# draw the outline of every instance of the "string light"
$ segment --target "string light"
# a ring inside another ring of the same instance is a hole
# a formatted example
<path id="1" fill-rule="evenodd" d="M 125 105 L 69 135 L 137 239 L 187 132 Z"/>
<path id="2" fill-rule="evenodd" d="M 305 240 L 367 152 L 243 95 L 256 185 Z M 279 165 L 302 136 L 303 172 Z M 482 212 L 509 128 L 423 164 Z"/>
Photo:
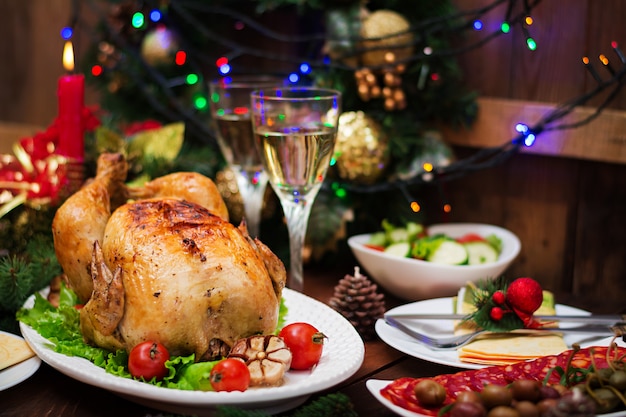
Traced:
<path id="1" fill-rule="evenodd" d="M 590 61 L 588 57 L 583 57 L 582 59 L 583 63 L 586 67 L 595 80 L 599 83 L 603 82 L 601 78 L 595 69 L 590 63 Z"/>
<path id="2" fill-rule="evenodd" d="M 309 74 L 311 71 L 312 70 L 310 65 L 307 63 L 302 63 L 299 68 L 300 68 L 300 72 L 303 74 Z"/>
<path id="3" fill-rule="evenodd" d="M 529 129 L 527 125 L 522 123 L 518 123 L 517 125 L 516 123 L 515 129 L 517 132 L 523 134 L 527 133 Z"/>
<path id="4" fill-rule="evenodd" d="M 61 37 L 65 40 L 69 40 L 72 38 L 73 34 L 73 29 L 70 27 L 64 27 L 61 31 Z"/>
<path id="5" fill-rule="evenodd" d="M 410 203 L 410 207 L 412 211 L 416 213 L 420 211 L 421 209 L 421 207 L 417 201 L 411 201 Z"/>
<path id="6" fill-rule="evenodd" d="M 185 51 L 177 51 L 175 55 L 175 64 L 181 66 L 185 64 L 187 59 L 187 55 Z"/>
<path id="7" fill-rule="evenodd" d="M 626 58 L 623 53 L 619 47 L 618 43 L 616 41 L 612 41 L 611 44 L 611 46 L 618 57 L 622 62 L 622 63 L 626 64 Z"/>
<path id="8" fill-rule="evenodd" d="M 482 21 L 478 20 L 475 20 L 473 23 L 473 28 L 478 31 L 482 30 L 483 29 L 483 25 Z"/>
<path id="9" fill-rule="evenodd" d="M 197 74 L 188 74 L 186 78 L 186 83 L 189 85 L 193 85 L 199 82 L 199 78 Z"/>
<path id="10" fill-rule="evenodd" d="M 145 17 L 142 12 L 138 12 L 134 13 L 131 20 L 131 24 L 133 28 L 139 29 L 143 28 L 145 24 Z"/>
<path id="11" fill-rule="evenodd" d="M 525 146 L 529 147 L 533 145 L 535 141 L 536 137 L 533 133 L 528 133 L 525 137 L 524 142 Z"/>
<path id="12" fill-rule="evenodd" d="M 615 75 L 615 72 L 613 68 L 612 68 L 608 59 L 604 54 L 600 54 L 599 57 L 600 61 L 611 74 L 611 75 Z"/>
<path id="13" fill-rule="evenodd" d="M 531 37 L 528 31 L 526 26 L 522 25 L 522 30 L 526 38 L 526 42 L 528 49 L 532 51 L 536 50 L 537 46 L 537 44 L 535 40 Z M 532 23 L 532 18 L 531 21 Z"/>
<path id="14" fill-rule="evenodd" d="M 151 11 L 149 16 L 151 21 L 156 23 L 157 22 L 161 20 L 162 16 L 161 10 L 155 9 Z"/>
<path id="15" fill-rule="evenodd" d="M 300 78 L 298 74 L 294 73 L 292 73 L 288 76 L 288 80 L 292 83 L 296 83 L 298 82 Z"/>
<path id="16" fill-rule="evenodd" d="M 229 64 L 225 64 L 225 65 L 220 66 L 218 70 L 222 75 L 228 74 L 231 70 L 231 68 Z"/>
<path id="17" fill-rule="evenodd" d="M 533 145 L 535 141 L 536 137 L 534 133 L 532 133 L 527 125 L 522 123 L 518 123 L 515 128 L 515 130 L 523 135 L 524 139 L 523 141 L 525 146 L 529 147 Z"/>
<path id="18" fill-rule="evenodd" d="M 443 211 L 446 213 L 450 213 L 452 210 L 451 204 L 447 203 L 443 205 Z"/>
<path id="19" fill-rule="evenodd" d="M 511 25 L 518 24 L 530 26 L 534 23 L 527 9 L 521 15 L 514 15 L 509 12 L 505 17 L 501 18 L 502 22 L 500 27 L 501 33 L 509 33 L 511 30 Z M 525 146 L 530 146 L 534 142 L 535 136 L 540 134 L 544 131 L 543 127 L 533 127 L 534 134 L 526 125 L 525 135 L 523 136 Z M 462 164 L 453 164 L 444 170 L 450 179 L 450 172 L 454 175 L 462 174 L 466 166 L 472 166 L 472 161 L 466 162 L 461 160 Z M 231 70 L 231 64 L 225 56 L 216 61 L 217 67 L 222 75 L 228 74 Z M 417 176 L 409 181 L 405 184 L 424 182 L 431 180 L 435 175 L 435 171 L 426 173 L 422 176 Z M 132 16 L 133 27 L 143 27 L 146 23 L 146 16 L 140 13 L 138 13 Z M 357 192 L 371 192 L 377 188 L 370 186 L 360 188 L 351 184 L 345 186 L 344 192 L 358 190 Z M 207 107 L 207 98 L 193 96 L 192 103 L 199 109 Z M 187 56 L 183 51 L 179 51 L 176 55 L 181 57 L 179 62 L 177 57 L 176 64 L 181 66 L 188 63 Z M 431 48 L 424 48 L 424 55 L 432 54 L 436 57 L 450 53 L 446 50 L 438 51 L 434 55 Z M 533 38 L 529 36 L 521 39 L 526 39 L 527 44 L 532 51 L 538 45 Z M 305 74 L 307 67 L 310 71 L 310 64 L 304 63 L 299 65 L 299 75 Z M 228 53 L 233 60 L 243 52 L 238 50 L 234 50 Z M 483 30 L 490 27 L 477 19 L 472 22 L 475 23 Z M 415 211 L 420 211 L 420 205 L 410 197 L 407 201 L 417 208 Z M 333 63 L 329 56 L 324 56 L 323 61 L 324 65 L 332 65 Z M 462 28 L 471 30 L 470 22 L 464 22 Z M 438 80 L 439 74 L 430 74 L 430 80 Z M 623 55 L 618 55 L 622 52 L 615 50 L 620 60 L 626 64 Z M 384 184 L 381 188 L 389 189 L 397 186 Z M 94 66 L 92 69 L 92 73 L 102 70 L 102 66 L 99 69 Z M 314 61 L 313 66 L 320 66 L 320 61 Z M 618 43 L 614 42 L 610 44 L 616 49 Z M 521 140 L 515 140 L 514 145 L 521 144 Z M 507 146 L 506 150 L 503 146 L 503 152 L 511 152 Z M 508 0 L 510 5 L 515 4 L 515 0 Z M 198 128 L 202 133 L 206 133 L 203 127 Z M 180 81 L 184 81 L 185 77 L 180 77 Z M 475 47 L 477 45 L 470 45 L 469 48 Z M 557 120 L 556 115 L 552 120 Z M 193 118 L 193 112 L 189 115 Z M 198 122 L 196 126 L 202 126 Z M 148 17 L 152 19 L 151 13 Z M 473 28 L 479 30 L 475 25 Z M 495 31 L 497 35 L 497 26 Z M 615 81 L 608 80 L 612 83 Z"/>
<path id="20" fill-rule="evenodd" d="M 202 96 L 196 96 L 194 99 L 194 105 L 198 110 L 202 110 L 206 108 L 208 104 L 206 97 Z"/>
<path id="21" fill-rule="evenodd" d="M 221 57 L 216 60 L 216 65 L 218 68 L 228 64 L 229 61 L 228 58 L 224 57 Z"/>
<path id="22" fill-rule="evenodd" d="M 103 73 L 103 69 L 102 66 L 98 65 L 94 65 L 91 70 L 92 75 L 96 77 L 101 75 Z"/>
<path id="23" fill-rule="evenodd" d="M 340 183 L 336 182 L 333 182 L 331 186 L 332 189 L 335 195 L 339 198 L 344 199 L 347 195 L 347 190 L 343 187 L 342 187 Z"/>

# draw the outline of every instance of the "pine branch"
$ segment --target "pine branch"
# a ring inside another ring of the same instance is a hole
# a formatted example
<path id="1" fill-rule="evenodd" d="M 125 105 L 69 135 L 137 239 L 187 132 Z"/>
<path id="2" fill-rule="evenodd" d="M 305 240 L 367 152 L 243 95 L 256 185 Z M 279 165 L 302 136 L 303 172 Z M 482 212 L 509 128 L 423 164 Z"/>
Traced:
<path id="1" fill-rule="evenodd" d="M 34 277 L 34 269 L 31 263 L 20 257 L 14 255 L 0 258 L 0 310 L 16 311 L 31 293 Z"/>

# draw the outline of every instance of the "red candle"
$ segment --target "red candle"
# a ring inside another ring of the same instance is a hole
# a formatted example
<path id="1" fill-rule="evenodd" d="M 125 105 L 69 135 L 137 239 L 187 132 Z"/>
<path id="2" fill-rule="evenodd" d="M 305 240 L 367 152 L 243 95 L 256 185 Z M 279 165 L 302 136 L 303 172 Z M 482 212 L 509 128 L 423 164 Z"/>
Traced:
<path id="1" fill-rule="evenodd" d="M 58 92 L 59 132 L 59 140 L 57 148 L 57 153 L 67 157 L 78 162 L 82 162 L 84 158 L 84 128 L 82 124 L 82 113 L 84 105 L 84 75 L 80 74 L 73 74 L 74 66 L 74 56 L 71 42 L 67 41 L 65 45 L 63 56 L 63 64 L 68 74 L 61 76 L 58 83 Z"/>

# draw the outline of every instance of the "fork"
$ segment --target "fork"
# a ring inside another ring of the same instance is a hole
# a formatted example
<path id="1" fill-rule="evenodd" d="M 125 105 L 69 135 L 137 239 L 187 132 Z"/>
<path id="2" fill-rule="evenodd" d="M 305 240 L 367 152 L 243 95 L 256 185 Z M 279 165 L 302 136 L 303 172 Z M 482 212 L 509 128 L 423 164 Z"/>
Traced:
<path id="1" fill-rule="evenodd" d="M 479 330 L 471 333 L 455 336 L 438 338 L 434 338 L 421 333 L 407 326 L 398 320 L 385 314 L 384 319 L 386 323 L 410 336 L 418 342 L 434 350 L 453 350 L 463 346 L 469 343 L 481 335 L 488 333 L 493 333 L 486 330 Z M 587 325 L 583 326 L 563 328 L 539 329 L 520 329 L 507 333 L 521 333 L 536 334 L 539 332 L 576 333 L 580 333 L 609 336 L 613 334 L 620 336 L 625 335 L 625 327 L 623 323 L 616 323 L 616 326 Z"/>

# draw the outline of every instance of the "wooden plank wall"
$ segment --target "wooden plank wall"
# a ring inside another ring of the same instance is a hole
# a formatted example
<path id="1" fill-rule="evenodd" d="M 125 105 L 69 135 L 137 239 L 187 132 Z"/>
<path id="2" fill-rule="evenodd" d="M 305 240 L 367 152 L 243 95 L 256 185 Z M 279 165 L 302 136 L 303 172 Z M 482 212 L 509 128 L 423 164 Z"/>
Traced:
<path id="1" fill-rule="evenodd" d="M 579 158 L 524 153 L 515 156 L 506 163 L 444 184 L 441 193 L 424 194 L 435 203 L 443 198 L 452 204 L 453 210 L 445 220 L 485 222 L 503 225 L 518 234 L 523 243 L 522 254 L 509 271 L 510 276 L 532 276 L 559 294 L 561 300 L 574 299 L 598 310 L 612 310 L 625 305 L 626 281 L 626 205 L 623 201 L 626 188 L 626 165 Z M 561 103 L 594 88 L 594 81 L 581 63 L 581 58 L 588 55 L 595 64 L 601 52 L 613 59 L 610 42 L 615 40 L 626 47 L 626 0 L 542 0 L 532 13 L 534 24 L 528 29 L 539 45 L 536 51 L 528 51 L 519 28 L 459 57 L 469 88 L 479 92 L 482 97 L 542 103 Z M 0 16 L 0 55 L 3 63 L 0 67 L 0 122 L 47 126 L 56 115 L 56 80 L 63 71 L 61 64 L 62 41 L 58 32 L 68 22 L 72 0 L 0 0 L 3 10 Z M 492 3 L 492 0 L 454 0 L 460 10 L 470 10 Z M 459 158 L 473 153 L 478 145 L 464 146 L 461 133 L 454 148 Z M 504 11 L 496 9 L 484 19 L 488 29 L 499 26 Z M 626 93 L 621 93 L 610 107 L 614 110 L 626 110 Z M 85 47 L 79 36 L 76 49 L 78 56 Z M 431 218 L 434 222 L 443 219 L 439 212 L 433 211 Z M 96 103 L 96 97 L 88 90 L 87 103 Z M 462 42 L 470 42 L 482 33 L 472 33 Z M 593 106 L 601 102 L 599 98 L 587 104 Z"/>
<path id="2" fill-rule="evenodd" d="M 57 80 L 64 72 L 62 61 L 63 41 L 60 35 L 61 29 L 69 24 L 73 0 L 0 0 L 1 11 L 0 16 L 0 80 L 0 121 L 23 124 L 40 127 L 47 127 L 57 115 Z M 88 38 L 77 32 L 74 38 L 74 47 L 78 64 L 87 47 Z M 85 104 L 95 104 L 97 98 L 95 92 L 87 87 Z M 90 11 L 83 5 L 81 9 L 88 17 Z"/>
<path id="3" fill-rule="evenodd" d="M 626 165 L 585 159 L 583 150 L 581 158 L 519 154 L 504 164 L 446 184 L 445 191 L 453 210 L 449 218 L 453 221 L 473 221 L 499 224 L 516 232 L 524 244 L 521 255 L 508 272 L 510 276 L 532 276 L 560 295 L 560 299 L 573 299 L 597 310 L 623 309 L 626 305 L 626 242 L 622 237 L 626 228 Z M 626 28 L 622 23 L 626 17 L 626 1 L 620 0 L 552 0 L 541 2 L 532 13 L 534 23 L 528 29 L 539 45 L 535 52 L 526 48 L 522 30 L 514 28 L 511 33 L 459 57 L 468 85 L 483 96 L 498 99 L 524 100 L 538 104 L 565 102 L 593 89 L 597 85 L 582 64 L 582 57 L 588 56 L 603 77 L 609 77 L 597 59 L 601 53 L 618 63 L 610 45 L 612 40 L 626 46 Z M 455 0 L 460 9 L 469 10 L 491 2 L 487 0 Z M 626 92 L 622 92 L 608 108 L 621 111 L 626 110 Z M 492 28 L 501 22 L 502 10 L 494 10 L 488 23 Z M 473 146 L 455 148 L 459 157 L 473 153 Z M 587 103 L 596 106 L 603 96 Z M 463 137 L 462 132 L 455 137 L 457 144 Z M 475 32 L 466 42 L 481 35 Z M 516 136 L 511 124 L 510 138 Z M 487 137 L 484 142 L 494 141 L 493 137 Z M 591 141 L 589 154 L 595 150 Z M 495 139 L 501 143 L 505 138 Z"/>

